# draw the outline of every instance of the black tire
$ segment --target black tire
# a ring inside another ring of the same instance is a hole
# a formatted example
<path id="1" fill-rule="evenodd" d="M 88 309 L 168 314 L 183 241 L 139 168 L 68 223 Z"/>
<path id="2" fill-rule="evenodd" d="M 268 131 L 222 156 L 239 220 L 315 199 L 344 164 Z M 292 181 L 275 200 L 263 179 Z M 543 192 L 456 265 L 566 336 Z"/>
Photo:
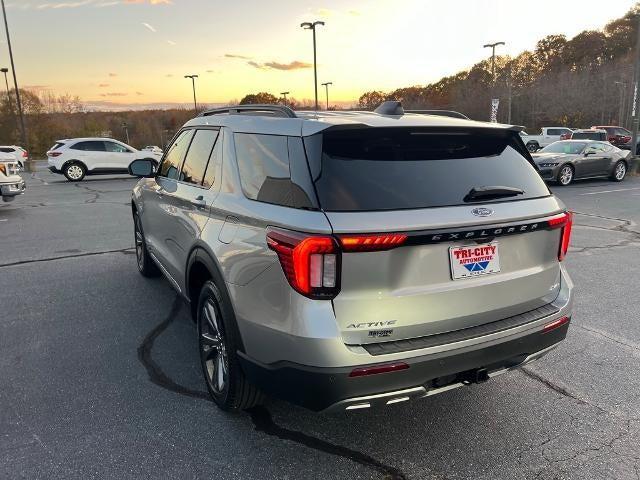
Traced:
<path id="1" fill-rule="evenodd" d="M 144 236 L 140 219 L 138 214 L 134 213 L 133 217 L 134 221 L 134 238 L 136 253 L 136 261 L 139 272 L 145 277 L 158 277 L 161 273 L 157 265 L 151 257 L 148 252 Z"/>
<path id="2" fill-rule="evenodd" d="M 77 182 L 82 181 L 86 174 L 87 169 L 81 162 L 75 161 L 71 161 L 63 166 L 62 171 L 67 180 L 73 182 Z"/>
<path id="3" fill-rule="evenodd" d="M 574 177 L 574 170 L 572 166 L 567 164 L 561 166 L 559 170 L 556 178 L 556 182 L 561 186 L 566 186 L 570 185 L 573 181 Z"/>
<path id="4" fill-rule="evenodd" d="M 623 181 L 626 176 L 627 172 L 627 163 L 621 160 L 616 163 L 610 176 L 610 179 L 615 182 L 619 182 Z"/>
<path id="5" fill-rule="evenodd" d="M 199 298 L 197 316 L 198 345 L 203 373 L 208 390 L 212 398 L 220 409 L 231 412 L 237 412 L 259 404 L 262 400 L 262 392 L 245 378 L 238 361 L 237 352 L 237 341 L 235 337 L 235 329 L 229 324 L 233 317 L 220 291 L 212 281 L 206 281 L 202 287 Z"/>
<path id="6" fill-rule="evenodd" d="M 535 153 L 536 151 L 540 149 L 539 144 L 536 142 L 530 142 L 526 144 L 526 146 L 527 150 L 531 153 Z"/>

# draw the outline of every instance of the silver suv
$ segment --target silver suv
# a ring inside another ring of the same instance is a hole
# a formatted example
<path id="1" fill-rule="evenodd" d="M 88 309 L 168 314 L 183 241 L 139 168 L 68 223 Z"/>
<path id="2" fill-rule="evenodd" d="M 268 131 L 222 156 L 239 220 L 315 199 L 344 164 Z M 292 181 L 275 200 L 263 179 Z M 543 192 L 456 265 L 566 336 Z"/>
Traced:
<path id="1" fill-rule="evenodd" d="M 399 102 L 386 102 L 374 112 L 295 112 L 283 106 L 248 106 L 209 110 L 186 124 L 175 136 L 157 168 L 151 159 L 133 161 L 129 173 L 143 178 L 133 189 L 132 203 L 138 269 L 145 277 L 163 273 L 188 304 L 197 325 L 201 362 L 208 389 L 219 408 L 236 411 L 258 403 L 265 392 L 313 410 L 352 410 L 406 401 L 482 381 L 541 357 L 565 338 L 571 317 L 572 283 L 562 263 L 568 248 L 572 218 L 558 198 L 549 193 L 515 127 L 445 117 L 404 113 Z"/>

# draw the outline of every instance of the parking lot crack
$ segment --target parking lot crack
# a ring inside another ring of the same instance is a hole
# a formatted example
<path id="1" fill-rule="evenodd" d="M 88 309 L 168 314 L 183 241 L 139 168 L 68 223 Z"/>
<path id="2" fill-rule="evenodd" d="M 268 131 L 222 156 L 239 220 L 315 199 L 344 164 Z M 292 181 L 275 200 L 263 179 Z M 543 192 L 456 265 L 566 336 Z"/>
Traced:
<path id="1" fill-rule="evenodd" d="M 383 480 L 402 480 L 407 478 L 404 473 L 394 467 L 386 465 L 370 456 L 358 451 L 343 446 L 337 445 L 297 431 L 287 429 L 275 424 L 270 412 L 264 406 L 257 406 L 246 410 L 250 414 L 256 430 L 281 439 L 291 441 L 319 451 L 333 455 L 342 457 L 364 466 L 371 468 L 383 474 Z"/>
<path id="2" fill-rule="evenodd" d="M 182 301 L 177 294 L 173 302 L 170 310 L 166 318 L 146 335 L 139 347 L 137 351 L 139 360 L 146 369 L 150 381 L 155 384 L 167 390 L 190 397 L 211 401 L 210 396 L 205 392 L 191 389 L 181 385 L 172 380 L 153 359 L 152 354 L 153 347 L 156 340 L 169 326 L 174 321 L 182 307 Z"/>
<path id="3" fill-rule="evenodd" d="M 0 264 L 0 268 L 10 267 L 15 266 L 35 263 L 39 263 L 74 258 L 87 257 L 108 254 L 116 253 L 131 254 L 135 253 L 135 249 L 130 247 L 126 248 L 94 252 L 85 252 L 74 254 L 49 257 L 38 259 L 34 259 L 22 260 L 8 263 Z"/>

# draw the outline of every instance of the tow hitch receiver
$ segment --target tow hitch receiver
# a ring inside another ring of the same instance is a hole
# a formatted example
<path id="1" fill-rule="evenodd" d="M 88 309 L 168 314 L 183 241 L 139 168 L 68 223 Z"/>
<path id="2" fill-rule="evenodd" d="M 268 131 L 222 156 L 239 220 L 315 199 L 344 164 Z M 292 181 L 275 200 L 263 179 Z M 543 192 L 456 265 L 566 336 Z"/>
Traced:
<path id="1" fill-rule="evenodd" d="M 475 383 L 482 383 L 488 381 L 490 377 L 488 372 L 486 368 L 479 368 L 481 369 L 472 370 L 465 372 L 461 374 L 462 384 L 469 385 Z"/>

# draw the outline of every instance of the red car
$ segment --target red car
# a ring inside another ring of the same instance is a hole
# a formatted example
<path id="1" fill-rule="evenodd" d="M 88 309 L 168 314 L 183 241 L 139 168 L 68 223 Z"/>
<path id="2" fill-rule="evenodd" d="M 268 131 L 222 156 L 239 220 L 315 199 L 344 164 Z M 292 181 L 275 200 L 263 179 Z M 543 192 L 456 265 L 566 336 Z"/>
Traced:
<path id="1" fill-rule="evenodd" d="M 616 126 L 592 126 L 591 129 L 601 129 L 607 131 L 607 140 L 612 144 L 622 149 L 622 146 L 631 142 L 632 133 L 626 129 L 622 127 Z"/>

